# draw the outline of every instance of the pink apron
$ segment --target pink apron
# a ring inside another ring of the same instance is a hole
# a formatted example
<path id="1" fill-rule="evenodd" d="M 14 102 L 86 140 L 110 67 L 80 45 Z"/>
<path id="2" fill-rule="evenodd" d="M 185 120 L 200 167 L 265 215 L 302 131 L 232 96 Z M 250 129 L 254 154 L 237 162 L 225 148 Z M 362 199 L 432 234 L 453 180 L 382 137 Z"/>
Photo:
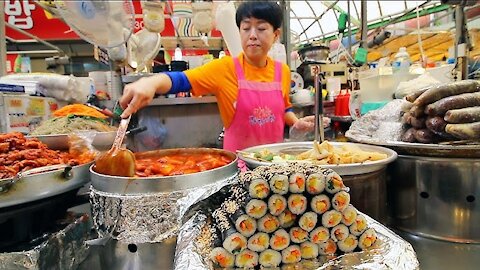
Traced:
<path id="1" fill-rule="evenodd" d="M 224 141 L 224 149 L 234 152 L 251 146 L 281 142 L 283 141 L 285 107 L 282 90 L 281 76 L 282 72 L 282 64 L 275 61 L 274 82 L 263 82 L 247 81 L 238 58 L 233 58 L 239 87 L 237 97 L 235 114 L 230 126 L 225 130 Z"/>

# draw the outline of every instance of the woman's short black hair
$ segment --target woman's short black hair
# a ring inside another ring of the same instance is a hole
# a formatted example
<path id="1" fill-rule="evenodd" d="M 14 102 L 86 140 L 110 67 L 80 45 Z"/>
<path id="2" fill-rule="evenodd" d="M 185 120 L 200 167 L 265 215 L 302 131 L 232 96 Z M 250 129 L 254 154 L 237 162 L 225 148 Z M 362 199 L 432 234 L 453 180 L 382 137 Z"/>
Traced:
<path id="1" fill-rule="evenodd" d="M 242 20 L 246 18 L 253 18 L 260 19 L 264 20 L 272 25 L 275 30 L 281 27 L 283 20 L 283 14 L 282 10 L 278 4 L 274 1 L 246 1 L 241 3 L 237 9 L 236 14 L 236 23 L 239 28 Z"/>

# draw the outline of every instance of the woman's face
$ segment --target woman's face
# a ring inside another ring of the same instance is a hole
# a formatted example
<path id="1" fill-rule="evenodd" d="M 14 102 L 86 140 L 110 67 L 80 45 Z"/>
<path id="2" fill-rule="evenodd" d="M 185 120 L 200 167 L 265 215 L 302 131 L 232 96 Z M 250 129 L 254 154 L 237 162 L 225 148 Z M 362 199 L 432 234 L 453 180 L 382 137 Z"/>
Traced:
<path id="1" fill-rule="evenodd" d="M 280 34 L 280 29 L 274 30 L 272 25 L 264 20 L 258 19 L 252 17 L 243 19 L 240 24 L 240 32 L 242 47 L 245 54 L 248 59 L 252 62 L 257 62 L 262 61 L 267 55 L 272 45 L 276 41 Z"/>

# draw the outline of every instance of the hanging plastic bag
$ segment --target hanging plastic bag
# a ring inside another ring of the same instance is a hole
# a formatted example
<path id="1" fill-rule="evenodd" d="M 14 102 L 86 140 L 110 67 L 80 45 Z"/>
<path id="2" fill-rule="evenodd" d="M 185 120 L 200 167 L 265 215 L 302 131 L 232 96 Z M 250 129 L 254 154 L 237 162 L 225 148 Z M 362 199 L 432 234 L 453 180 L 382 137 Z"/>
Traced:
<path id="1" fill-rule="evenodd" d="M 139 116 L 139 126 L 144 126 L 148 129 L 136 135 L 135 136 L 136 140 L 145 148 L 144 151 L 153 150 L 159 149 L 162 145 L 166 138 L 167 134 L 167 129 L 158 117 L 147 114 L 143 114 Z"/>

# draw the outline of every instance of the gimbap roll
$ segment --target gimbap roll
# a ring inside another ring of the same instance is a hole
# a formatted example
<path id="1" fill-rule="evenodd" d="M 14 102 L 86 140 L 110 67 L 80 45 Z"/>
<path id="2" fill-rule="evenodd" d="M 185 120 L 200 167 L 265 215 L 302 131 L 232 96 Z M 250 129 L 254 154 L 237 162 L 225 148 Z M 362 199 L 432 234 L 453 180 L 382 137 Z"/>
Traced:
<path id="1" fill-rule="evenodd" d="M 328 193 L 333 194 L 334 194 L 345 188 L 343 181 L 340 176 L 336 173 L 332 171 L 331 171 L 327 177 L 326 178 L 325 189 Z"/>
<path id="2" fill-rule="evenodd" d="M 237 254 L 241 251 L 245 249 L 247 245 L 247 240 L 244 236 L 237 232 L 235 232 L 226 237 L 224 241 L 223 242 L 223 247 L 228 251 L 233 254 Z"/>
<path id="3" fill-rule="evenodd" d="M 300 217 L 299 222 L 299 226 L 304 230 L 308 232 L 312 231 L 315 227 L 317 223 L 317 214 L 313 212 L 306 212 Z"/>
<path id="4" fill-rule="evenodd" d="M 346 207 L 342 213 L 342 223 L 348 226 L 352 225 L 354 222 L 357 216 L 357 210 L 351 205 L 350 205 Z"/>
<path id="5" fill-rule="evenodd" d="M 291 242 L 299 244 L 300 243 L 302 243 L 308 240 L 308 232 L 299 227 L 292 227 L 289 232 Z"/>
<path id="6" fill-rule="evenodd" d="M 287 203 L 286 199 L 282 196 L 277 194 L 273 194 L 268 200 L 268 207 L 270 214 L 277 216 L 281 214 L 286 208 L 287 207 Z"/>
<path id="7" fill-rule="evenodd" d="M 319 254 L 322 255 L 334 255 L 337 250 L 337 245 L 332 239 L 328 239 L 327 241 L 319 243 L 318 245 L 319 249 Z"/>
<path id="8" fill-rule="evenodd" d="M 322 225 L 327 228 L 331 228 L 337 225 L 341 222 L 342 218 L 342 214 L 339 212 L 335 210 L 331 210 L 326 212 L 322 215 Z"/>
<path id="9" fill-rule="evenodd" d="M 306 191 L 309 193 L 314 195 L 319 194 L 323 192 L 325 187 L 325 177 L 323 174 L 313 173 L 308 176 L 306 182 Z"/>
<path id="10" fill-rule="evenodd" d="M 338 247 L 340 251 L 347 253 L 351 252 L 357 247 L 358 243 L 357 237 L 351 234 L 347 236 L 347 238 L 342 241 L 337 242 Z"/>
<path id="11" fill-rule="evenodd" d="M 294 214 L 299 215 L 304 213 L 307 207 L 307 200 L 305 196 L 298 194 L 291 194 L 288 198 L 288 209 Z"/>
<path id="12" fill-rule="evenodd" d="M 240 216 L 240 217 L 236 219 L 235 223 L 235 227 L 239 233 L 240 233 L 246 237 L 249 237 L 254 234 L 257 228 L 257 224 L 255 220 L 251 217 L 245 214 L 244 214 Z"/>
<path id="13" fill-rule="evenodd" d="M 344 191 L 340 191 L 334 195 L 332 199 L 332 207 L 336 210 L 340 212 L 343 212 L 350 202 L 350 194 Z"/>
<path id="14" fill-rule="evenodd" d="M 311 232 L 310 233 L 310 241 L 316 244 L 327 241 L 329 239 L 330 235 L 330 233 L 328 229 L 324 227 L 317 227 Z"/>
<path id="15" fill-rule="evenodd" d="M 335 241 L 335 242 L 345 240 L 349 234 L 349 230 L 347 226 L 343 224 L 340 224 L 332 228 L 331 233 L 331 239 Z"/>
<path id="16" fill-rule="evenodd" d="M 359 241 L 358 244 L 359 248 L 363 250 L 368 248 L 372 246 L 376 241 L 377 239 L 377 235 L 374 229 L 372 228 L 368 228 L 370 229 L 365 230 L 363 234 L 359 237 Z"/>
<path id="17" fill-rule="evenodd" d="M 235 256 L 235 266 L 241 268 L 253 268 L 258 265 L 259 257 L 257 253 L 247 249 L 245 249 Z"/>
<path id="18" fill-rule="evenodd" d="M 219 267 L 226 268 L 233 267 L 235 263 L 235 256 L 230 253 L 225 249 L 222 247 L 215 247 L 210 253 L 210 258 L 214 265 Z"/>
<path id="19" fill-rule="evenodd" d="M 248 239 L 247 246 L 247 248 L 253 251 L 257 252 L 261 252 L 265 250 L 269 247 L 269 244 L 270 238 L 268 234 L 263 232 L 258 232 L 252 236 Z"/>
<path id="20" fill-rule="evenodd" d="M 301 256 L 301 251 L 299 246 L 297 245 L 292 245 L 286 248 L 287 249 L 282 250 L 282 262 L 286 264 L 296 263 L 300 261 L 302 257 Z"/>
<path id="21" fill-rule="evenodd" d="M 304 175 L 300 173 L 293 173 L 289 178 L 289 191 L 292 193 L 303 193 L 305 190 L 305 175 Z"/>
<path id="22" fill-rule="evenodd" d="M 357 214 L 357 216 L 354 223 L 350 226 L 350 233 L 356 236 L 360 236 L 367 228 L 367 222 L 364 216 Z"/>
<path id="23" fill-rule="evenodd" d="M 258 220 L 257 225 L 258 230 L 262 232 L 271 233 L 278 229 L 279 225 L 280 225 L 279 222 L 278 218 L 270 214 L 266 214 L 266 215 Z"/>
<path id="24" fill-rule="evenodd" d="M 281 227 L 284 228 L 290 228 L 294 224 L 296 217 L 297 216 L 287 209 L 284 210 L 278 217 L 280 224 Z"/>
<path id="25" fill-rule="evenodd" d="M 247 214 L 253 218 L 258 219 L 264 216 L 267 212 L 267 204 L 263 200 L 253 199 L 249 201 L 245 207 L 245 210 Z"/>
<path id="26" fill-rule="evenodd" d="M 310 203 L 311 209 L 318 214 L 322 214 L 326 212 L 326 211 L 330 209 L 331 203 L 330 205 L 330 200 L 327 195 L 318 195 L 313 197 Z"/>
<path id="27" fill-rule="evenodd" d="M 272 176 L 272 177 L 269 181 L 270 188 L 272 192 L 278 194 L 283 195 L 287 194 L 289 189 L 289 185 L 288 176 L 280 174 L 276 174 Z"/>
<path id="28" fill-rule="evenodd" d="M 290 245 L 290 238 L 288 233 L 283 229 L 278 229 L 280 230 L 275 231 L 271 237 L 270 240 L 270 247 L 275 250 L 280 251 L 284 249 Z"/>
<path id="29" fill-rule="evenodd" d="M 268 196 L 270 192 L 270 188 L 266 180 L 258 178 L 253 180 L 252 180 L 249 186 L 249 193 L 250 197 L 254 198 L 263 199 L 267 197 Z"/>
<path id="30" fill-rule="evenodd" d="M 308 241 L 305 242 L 300 244 L 301 256 L 304 259 L 312 259 L 317 257 L 318 255 L 318 245 Z"/>
<path id="31" fill-rule="evenodd" d="M 271 249 L 267 249 L 267 250 L 261 252 L 259 256 L 259 262 L 261 266 L 266 267 L 276 267 L 280 265 L 282 261 L 282 256 L 280 252 Z"/>

